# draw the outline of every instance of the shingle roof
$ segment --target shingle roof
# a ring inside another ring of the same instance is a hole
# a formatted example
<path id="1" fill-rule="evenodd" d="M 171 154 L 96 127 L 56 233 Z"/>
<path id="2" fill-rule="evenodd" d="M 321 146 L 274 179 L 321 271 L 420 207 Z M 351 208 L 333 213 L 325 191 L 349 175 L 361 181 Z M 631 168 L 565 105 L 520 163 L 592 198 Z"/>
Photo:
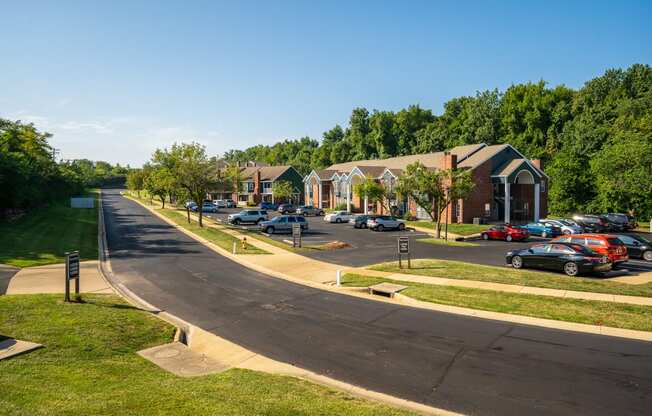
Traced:
<path id="1" fill-rule="evenodd" d="M 366 177 L 371 178 L 376 178 L 380 177 L 386 168 L 385 166 L 359 166 L 358 168 Z"/>
<path id="2" fill-rule="evenodd" d="M 281 175 L 286 171 L 292 167 L 290 166 L 265 166 L 261 167 L 246 167 L 241 170 L 241 174 L 245 180 L 249 179 L 253 179 L 256 171 L 260 171 L 260 175 L 261 181 L 273 181 Z"/>
<path id="3" fill-rule="evenodd" d="M 520 166 L 524 163 L 525 163 L 525 159 L 514 159 L 511 161 L 502 168 L 501 171 L 496 174 L 496 176 L 508 176 L 512 173 Z"/>
<path id="4" fill-rule="evenodd" d="M 473 169 L 485 162 L 495 155 L 510 146 L 506 144 L 502 144 L 500 145 L 493 145 L 484 147 L 472 154 L 467 158 L 460 163 L 458 163 L 458 167 L 463 168 L 469 168 Z"/>

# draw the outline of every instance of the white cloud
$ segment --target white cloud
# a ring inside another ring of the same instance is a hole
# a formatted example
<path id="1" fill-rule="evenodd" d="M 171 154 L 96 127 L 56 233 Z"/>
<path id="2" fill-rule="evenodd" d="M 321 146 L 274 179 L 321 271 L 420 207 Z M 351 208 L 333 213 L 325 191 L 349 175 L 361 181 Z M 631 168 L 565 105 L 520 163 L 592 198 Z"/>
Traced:
<path id="1" fill-rule="evenodd" d="M 114 130 L 111 126 L 111 123 L 86 122 L 68 121 L 54 126 L 57 130 L 72 131 L 91 131 L 100 134 L 109 134 L 114 132 Z"/>

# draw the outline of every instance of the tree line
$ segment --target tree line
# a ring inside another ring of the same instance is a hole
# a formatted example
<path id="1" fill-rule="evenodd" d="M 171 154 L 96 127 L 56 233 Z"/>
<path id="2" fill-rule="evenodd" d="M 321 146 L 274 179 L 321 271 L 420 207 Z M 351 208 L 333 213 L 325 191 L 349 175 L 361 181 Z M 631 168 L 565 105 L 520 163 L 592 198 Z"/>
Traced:
<path id="1" fill-rule="evenodd" d="M 509 143 L 530 158 L 541 158 L 544 169 L 551 178 L 549 193 L 549 208 L 552 213 L 623 211 L 648 218 L 652 216 L 652 68 L 648 65 L 636 64 L 626 69 L 612 69 L 585 83 L 582 88 L 575 90 L 562 85 L 550 88 L 545 82 L 514 84 L 504 91 L 490 90 L 452 99 L 445 103 L 443 113 L 438 115 L 415 104 L 396 112 L 355 108 L 346 127 L 337 125 L 324 133 L 321 141 L 306 137 L 226 152 L 224 158 L 230 162 L 256 160 L 275 165 L 292 165 L 303 174 L 341 162 L 441 151 L 460 145 L 479 143 L 495 144 Z"/>
<path id="2" fill-rule="evenodd" d="M 82 159 L 57 162 L 54 150 L 48 142 L 52 134 L 39 131 L 33 124 L 8 120 L 0 118 L 0 219 L 22 212 L 27 209 L 73 195 L 82 193 L 88 188 L 114 183 L 119 185 L 125 178 L 129 167 L 114 166 L 106 162 L 98 162 Z"/>

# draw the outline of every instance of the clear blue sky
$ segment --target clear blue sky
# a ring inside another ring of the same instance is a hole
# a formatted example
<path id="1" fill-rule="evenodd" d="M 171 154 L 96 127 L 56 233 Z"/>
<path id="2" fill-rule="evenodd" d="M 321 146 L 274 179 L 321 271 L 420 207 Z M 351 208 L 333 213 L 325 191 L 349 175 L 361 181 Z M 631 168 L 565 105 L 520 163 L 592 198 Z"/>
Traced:
<path id="1" fill-rule="evenodd" d="M 39 128 L 55 133 L 52 142 L 64 158 L 80 157 L 141 165 L 155 148 L 193 139 L 205 144 L 211 154 L 306 135 L 316 138 L 338 123 L 344 125 L 354 106 L 394 111 L 415 103 L 440 113 L 447 99 L 485 89 L 504 89 L 512 83 L 545 80 L 552 85 L 563 84 L 576 88 L 609 68 L 629 66 L 634 63 L 652 63 L 652 1 L 474 2 L 286 1 L 266 2 L 62 1 L 1 1 L 0 48 L 0 117 L 33 121 Z"/>

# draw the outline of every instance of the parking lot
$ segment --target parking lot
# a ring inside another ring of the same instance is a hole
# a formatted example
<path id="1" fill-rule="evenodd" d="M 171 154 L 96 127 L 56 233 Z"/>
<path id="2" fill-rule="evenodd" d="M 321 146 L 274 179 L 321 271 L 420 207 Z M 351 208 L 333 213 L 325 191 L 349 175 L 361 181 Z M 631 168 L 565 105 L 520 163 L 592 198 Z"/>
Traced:
<path id="1" fill-rule="evenodd" d="M 549 240 L 537 237 L 531 237 L 525 242 L 486 241 L 480 240 L 472 242 L 478 246 L 464 246 L 466 247 L 429 244 L 418 241 L 430 235 L 409 228 L 404 231 L 394 231 L 376 232 L 365 229 L 356 229 L 347 223 L 338 224 L 325 222 L 322 217 L 306 217 L 310 228 L 302 236 L 303 246 L 315 246 L 335 241 L 345 242 L 349 247 L 339 249 L 306 251 L 301 254 L 309 257 L 349 267 L 360 267 L 378 263 L 397 260 L 397 238 L 403 236 L 410 238 L 410 250 L 412 259 L 429 258 L 462 261 L 488 265 L 501 266 L 505 265 L 505 255 L 508 250 L 526 248 L 535 242 Z M 639 260 L 630 260 L 622 267 L 632 272 L 652 272 L 652 264 Z M 221 209 L 218 214 L 204 214 L 219 221 L 225 221 L 229 214 L 239 212 L 242 208 Z M 292 239 L 290 234 L 273 234 L 268 237 L 280 241 Z M 255 225 L 243 225 L 242 228 L 255 230 L 259 228 Z M 279 214 L 269 211 L 270 218 Z"/>

